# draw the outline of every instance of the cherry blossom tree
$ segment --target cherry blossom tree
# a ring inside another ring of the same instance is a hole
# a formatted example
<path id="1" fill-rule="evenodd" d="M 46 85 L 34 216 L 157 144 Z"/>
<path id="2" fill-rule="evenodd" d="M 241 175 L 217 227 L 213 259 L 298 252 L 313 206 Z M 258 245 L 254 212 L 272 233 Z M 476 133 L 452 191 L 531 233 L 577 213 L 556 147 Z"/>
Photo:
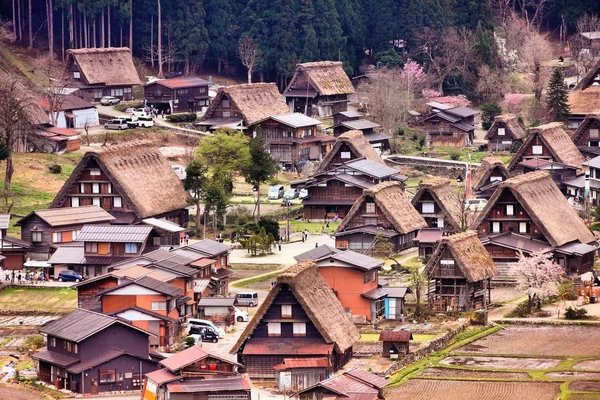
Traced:
<path id="1" fill-rule="evenodd" d="M 522 109 L 524 96 L 522 94 L 514 93 L 506 94 L 502 105 L 507 108 L 508 112 L 513 114 L 517 114 L 521 113 Z"/>
<path id="2" fill-rule="evenodd" d="M 531 313 L 532 306 L 535 302 L 539 307 L 542 301 L 556 294 L 560 282 L 564 274 L 563 268 L 553 262 L 553 254 L 550 252 L 536 251 L 527 256 L 520 252 L 518 255 L 519 261 L 514 265 L 513 273 L 517 280 L 516 290 L 528 295 L 528 313 Z"/>

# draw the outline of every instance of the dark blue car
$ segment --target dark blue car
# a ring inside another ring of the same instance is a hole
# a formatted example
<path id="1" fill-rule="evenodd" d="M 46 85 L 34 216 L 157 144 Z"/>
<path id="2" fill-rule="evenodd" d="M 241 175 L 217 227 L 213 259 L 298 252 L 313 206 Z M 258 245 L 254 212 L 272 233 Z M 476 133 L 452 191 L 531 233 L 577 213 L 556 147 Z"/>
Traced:
<path id="1" fill-rule="evenodd" d="M 70 281 L 75 282 L 79 282 L 84 280 L 82 279 L 84 279 L 82 275 L 74 271 L 70 270 L 64 270 L 59 273 L 58 280 L 60 282 L 68 282 Z"/>

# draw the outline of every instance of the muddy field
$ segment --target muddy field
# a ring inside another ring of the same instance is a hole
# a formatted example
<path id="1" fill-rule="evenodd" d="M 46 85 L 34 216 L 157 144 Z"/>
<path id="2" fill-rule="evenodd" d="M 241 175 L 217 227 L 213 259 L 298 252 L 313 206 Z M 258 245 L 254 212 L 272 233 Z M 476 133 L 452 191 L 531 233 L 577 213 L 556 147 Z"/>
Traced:
<path id="1" fill-rule="evenodd" d="M 556 367 L 560 364 L 562 360 L 558 359 L 528 358 L 493 357 L 482 356 L 450 356 L 439 362 L 442 364 L 457 366 L 479 367 L 483 368 L 498 369 L 537 370 L 543 370 Z"/>
<path id="2" fill-rule="evenodd" d="M 600 382 L 596 381 L 576 381 L 570 383 L 569 387 L 571 391 L 584 392 L 597 392 L 600 396 Z"/>
<path id="3" fill-rule="evenodd" d="M 523 378 L 525 379 L 529 378 L 529 374 L 517 372 L 504 372 L 482 371 L 465 370 L 450 368 L 427 368 L 427 369 L 418 374 L 418 376 L 427 377 L 447 377 L 458 378 L 491 379 L 508 379 Z"/>
<path id="4" fill-rule="evenodd" d="M 440 400 L 479 400 L 483 399 L 490 400 L 555 400 L 560 393 L 559 384 L 551 383 L 505 382 L 463 381 L 414 379 L 401 386 L 394 387 L 386 391 L 385 399 L 390 400 L 402 400 L 406 399 L 417 400 L 429 400 L 433 399 Z"/>
<path id="5" fill-rule="evenodd" d="M 568 371 L 562 371 L 558 372 L 554 372 L 546 373 L 544 376 L 552 378 L 573 379 L 593 380 L 600 379 L 600 373 L 594 372 L 590 372 Z"/>
<path id="6" fill-rule="evenodd" d="M 45 400 L 46 398 L 39 395 L 29 390 L 14 387 L 4 386 L 0 386 L 0 399 L 21 400 Z"/>
<path id="7" fill-rule="evenodd" d="M 473 343 L 454 350 L 458 353 L 493 354 L 507 354 L 541 356 L 582 356 L 600 354 L 600 328 L 579 326 L 538 326 L 534 327 L 510 326 Z M 600 370 L 600 362 L 595 369 Z M 565 340 L 568 336 L 569 340 Z"/>

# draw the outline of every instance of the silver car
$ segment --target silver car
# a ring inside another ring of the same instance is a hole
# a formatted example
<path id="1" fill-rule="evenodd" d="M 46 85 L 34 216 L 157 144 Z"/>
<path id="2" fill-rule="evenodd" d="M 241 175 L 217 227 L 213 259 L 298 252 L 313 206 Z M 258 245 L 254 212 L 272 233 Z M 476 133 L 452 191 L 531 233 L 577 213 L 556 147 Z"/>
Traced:
<path id="1" fill-rule="evenodd" d="M 116 105 L 120 103 L 120 99 L 117 98 L 112 96 L 105 96 L 101 98 L 100 103 L 102 105 Z"/>
<path id="2" fill-rule="evenodd" d="M 123 118 L 116 118 L 118 119 L 113 119 L 104 124 L 104 128 L 106 129 L 110 129 L 119 130 L 128 129 L 127 119 Z"/>

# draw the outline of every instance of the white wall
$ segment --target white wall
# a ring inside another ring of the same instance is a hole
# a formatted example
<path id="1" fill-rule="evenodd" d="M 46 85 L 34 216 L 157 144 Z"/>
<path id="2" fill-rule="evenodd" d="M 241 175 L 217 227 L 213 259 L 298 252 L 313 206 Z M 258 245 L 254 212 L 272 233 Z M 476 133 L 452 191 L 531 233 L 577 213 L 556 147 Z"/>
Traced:
<path id="1" fill-rule="evenodd" d="M 76 110 L 72 111 L 75 116 L 74 122 L 75 128 L 80 129 L 85 127 L 86 119 L 88 123 L 88 126 L 92 126 L 99 125 L 99 119 L 98 114 L 96 108 L 87 108 L 89 109 Z"/>

